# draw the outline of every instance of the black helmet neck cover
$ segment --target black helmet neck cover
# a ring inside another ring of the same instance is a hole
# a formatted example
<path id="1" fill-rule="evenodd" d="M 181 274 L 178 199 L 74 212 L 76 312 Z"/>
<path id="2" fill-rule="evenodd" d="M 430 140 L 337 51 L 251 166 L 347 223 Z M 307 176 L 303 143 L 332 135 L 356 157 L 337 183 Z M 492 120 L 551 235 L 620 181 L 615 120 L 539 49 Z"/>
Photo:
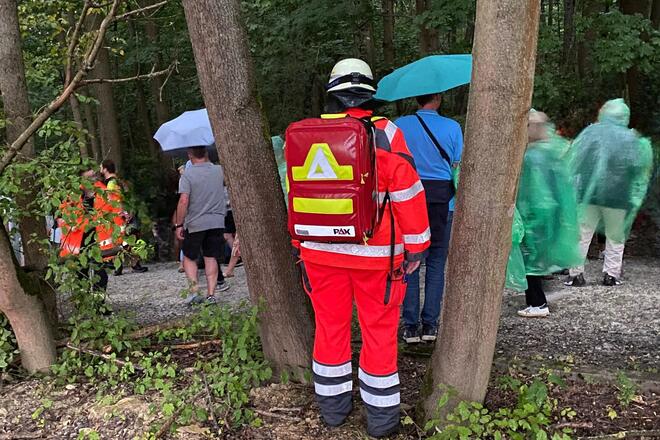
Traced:
<path id="1" fill-rule="evenodd" d="M 338 113 L 350 108 L 358 107 L 367 110 L 374 110 L 380 103 L 372 98 L 375 93 L 361 88 L 356 87 L 328 93 L 325 110 L 328 113 Z"/>

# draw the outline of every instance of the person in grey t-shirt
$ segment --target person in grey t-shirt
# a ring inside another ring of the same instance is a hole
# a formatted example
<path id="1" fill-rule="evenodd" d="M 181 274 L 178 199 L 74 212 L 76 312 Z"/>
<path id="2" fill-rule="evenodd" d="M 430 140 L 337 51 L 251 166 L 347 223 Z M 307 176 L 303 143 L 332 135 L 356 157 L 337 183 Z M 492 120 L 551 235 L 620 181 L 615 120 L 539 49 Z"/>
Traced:
<path id="1" fill-rule="evenodd" d="M 223 183 L 224 177 L 222 167 L 212 164 L 209 160 L 207 151 L 205 147 L 194 147 L 188 149 L 188 156 L 193 164 L 184 171 L 179 183 L 179 189 L 180 197 L 176 213 L 174 226 L 177 238 L 183 241 L 183 264 L 185 272 L 192 285 L 192 292 L 187 301 L 189 303 L 202 301 L 197 294 L 198 287 L 197 266 L 197 260 L 201 252 L 204 258 L 205 272 L 208 285 L 207 301 L 215 302 L 214 295 L 219 274 L 218 259 L 222 256 L 223 238 L 223 233 L 226 211 L 226 202 L 223 189 Z M 228 285 L 224 280 L 218 286 L 218 290 L 227 290 Z"/>

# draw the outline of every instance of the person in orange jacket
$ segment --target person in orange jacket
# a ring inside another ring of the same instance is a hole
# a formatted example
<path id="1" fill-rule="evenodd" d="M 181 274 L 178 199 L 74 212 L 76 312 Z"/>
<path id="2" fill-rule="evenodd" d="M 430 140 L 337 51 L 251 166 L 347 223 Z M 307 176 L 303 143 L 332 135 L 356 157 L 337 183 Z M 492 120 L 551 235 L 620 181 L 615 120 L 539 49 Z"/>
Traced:
<path id="1" fill-rule="evenodd" d="M 121 214 L 120 200 L 109 191 L 104 183 L 98 180 L 93 170 L 88 170 L 81 173 L 81 177 L 93 183 L 91 188 L 83 186 L 81 195 L 77 200 L 71 199 L 63 202 L 60 208 L 62 214 L 58 220 L 62 233 L 59 256 L 63 258 L 78 256 L 89 234 L 96 234 L 96 243 L 100 248 L 103 259 L 107 262 L 113 259 L 121 248 L 123 241 L 123 233 L 124 220 Z M 96 273 L 100 279 L 95 285 L 95 289 L 105 291 L 108 283 L 108 274 L 104 267 Z M 94 216 L 96 226 L 92 229 L 90 225 L 90 213 Z"/>
<path id="2" fill-rule="evenodd" d="M 326 243 L 310 241 L 294 242 L 300 253 L 311 289 L 309 293 L 315 313 L 316 328 L 312 367 L 316 395 L 324 422 L 332 426 L 340 426 L 352 410 L 351 328 L 353 299 L 356 303 L 363 341 L 360 357 L 358 374 L 361 397 L 367 408 L 367 430 L 374 438 L 390 435 L 398 430 L 400 414 L 400 387 L 397 369 L 397 333 L 401 306 L 405 293 L 405 276 L 418 268 L 424 252 L 430 245 L 430 234 L 424 190 L 402 132 L 387 118 L 372 118 L 376 132 L 379 199 L 389 204 L 383 211 L 384 215 L 373 236 L 363 244 Z M 329 112 L 346 114 L 358 118 L 372 117 L 375 85 L 370 67 L 362 60 L 345 58 L 334 66 L 327 87 Z"/>

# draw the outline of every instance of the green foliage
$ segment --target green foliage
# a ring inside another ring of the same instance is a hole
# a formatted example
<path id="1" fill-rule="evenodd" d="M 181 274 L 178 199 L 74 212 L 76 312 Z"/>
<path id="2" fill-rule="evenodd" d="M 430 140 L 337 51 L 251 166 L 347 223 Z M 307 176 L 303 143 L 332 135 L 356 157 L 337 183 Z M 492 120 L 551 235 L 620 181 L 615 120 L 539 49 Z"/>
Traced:
<path id="1" fill-rule="evenodd" d="M 617 391 L 616 395 L 617 399 L 622 407 L 628 407 L 633 400 L 635 399 L 638 388 L 636 384 L 622 371 L 618 371 L 616 378 L 616 385 Z"/>
<path id="2" fill-rule="evenodd" d="M 14 357 L 18 352 L 15 338 L 13 333 L 10 328 L 7 318 L 0 312 L 0 372 L 4 372 L 14 359 Z"/>
<path id="3" fill-rule="evenodd" d="M 423 429 L 428 432 L 432 431 L 429 439 L 437 440 L 458 439 L 511 439 L 516 440 L 535 439 L 570 440 L 571 429 L 565 428 L 559 432 L 548 432 L 547 428 L 558 418 L 569 420 L 575 417 L 576 413 L 569 408 L 559 410 L 557 400 L 549 397 L 548 390 L 549 385 L 537 379 L 529 384 L 522 383 L 517 379 L 508 376 L 501 379 L 501 387 L 514 393 L 516 400 L 515 406 L 490 410 L 479 403 L 462 401 L 450 412 L 442 418 L 438 416 L 455 394 L 452 390 L 445 390 L 438 403 L 436 418 L 429 420 Z"/>

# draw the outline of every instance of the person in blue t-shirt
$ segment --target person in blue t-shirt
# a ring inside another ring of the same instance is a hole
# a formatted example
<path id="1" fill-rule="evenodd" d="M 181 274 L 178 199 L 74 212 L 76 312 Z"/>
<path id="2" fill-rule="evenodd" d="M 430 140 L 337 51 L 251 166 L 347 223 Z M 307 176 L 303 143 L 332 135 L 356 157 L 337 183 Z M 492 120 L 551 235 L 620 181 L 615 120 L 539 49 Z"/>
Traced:
<path id="1" fill-rule="evenodd" d="M 424 305 L 421 314 L 421 339 L 419 330 L 420 312 L 420 292 L 419 269 L 409 276 L 403 311 L 404 330 L 403 338 L 406 343 L 413 343 L 436 340 L 437 331 L 444 286 L 444 273 L 453 216 L 455 190 L 453 180 L 453 172 L 460 162 L 463 148 L 463 137 L 460 125 L 455 121 L 437 114 L 441 103 L 441 94 L 433 94 L 416 97 L 420 109 L 414 114 L 397 119 L 396 124 L 402 131 L 409 149 L 413 156 L 420 178 L 425 189 L 430 226 L 431 244 L 426 260 L 425 293 Z"/>

